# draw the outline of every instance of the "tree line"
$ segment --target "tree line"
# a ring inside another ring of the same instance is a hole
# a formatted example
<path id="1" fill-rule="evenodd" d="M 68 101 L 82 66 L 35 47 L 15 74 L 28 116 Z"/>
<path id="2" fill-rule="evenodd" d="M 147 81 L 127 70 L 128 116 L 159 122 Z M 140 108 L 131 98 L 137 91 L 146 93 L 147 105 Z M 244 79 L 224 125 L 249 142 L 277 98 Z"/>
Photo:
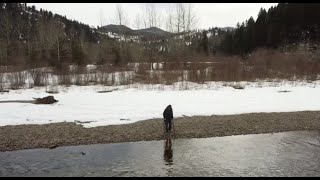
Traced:
<path id="1" fill-rule="evenodd" d="M 250 53 L 258 48 L 264 48 L 271 49 L 282 48 L 300 43 L 308 43 L 311 48 L 315 48 L 320 39 L 319 29 L 320 7 L 320 3 L 279 3 L 279 4 L 268 9 L 261 8 L 256 20 L 251 17 L 243 23 L 238 23 L 236 29 L 227 33 L 224 37 L 219 47 L 220 50 L 228 54 L 237 54 L 244 55 Z"/>
<path id="2" fill-rule="evenodd" d="M 114 65 L 119 65 L 136 61 L 152 62 L 159 61 L 167 61 L 181 59 L 189 59 L 197 54 L 202 53 L 203 46 L 208 46 L 207 43 L 201 43 L 208 40 L 199 30 L 195 35 L 191 30 L 193 26 L 194 28 L 196 17 L 191 5 L 177 4 L 173 7 L 175 11 L 168 12 L 167 27 L 178 36 L 166 37 L 140 37 L 139 42 L 131 41 L 127 38 L 123 41 L 119 41 L 115 39 L 111 38 L 99 31 L 99 28 L 92 27 L 74 20 L 70 20 L 65 17 L 43 9 L 37 10 L 35 6 L 29 6 L 25 3 L 0 3 L 0 65 L 54 66 L 61 67 L 65 63 L 71 63 L 80 65 L 84 64 L 95 63 L 99 64 L 110 63 Z M 140 26 L 139 21 L 146 27 L 160 26 L 160 13 L 156 11 L 154 5 L 147 5 L 141 16 L 137 16 L 135 20 L 137 27 Z M 118 24 L 121 25 L 126 22 L 126 14 L 124 9 L 118 4 L 114 14 Z"/>
<path id="3" fill-rule="evenodd" d="M 259 48 L 273 49 L 299 43 L 306 43 L 315 48 L 320 39 L 319 30 L 320 4 L 314 3 L 281 3 L 266 10 L 261 8 L 256 20 L 252 17 L 238 25 L 234 30 L 227 30 L 216 27 L 205 30 L 195 29 L 197 17 L 191 4 L 174 4 L 166 11 L 166 16 L 162 17 L 153 4 L 149 4 L 135 17 L 133 22 L 136 28 L 144 28 L 162 26 L 166 26 L 167 31 L 172 32 L 173 36 L 151 36 L 139 37 L 137 42 L 124 35 L 124 40 L 120 41 L 109 37 L 101 31 L 100 27 L 96 28 L 65 17 L 42 9 L 37 11 L 35 6 L 29 6 L 25 3 L 0 3 L 0 65 L 4 65 L 51 66 L 62 67 L 64 63 L 69 63 L 81 65 L 91 63 L 121 65 L 130 62 L 187 61 L 199 61 L 203 57 L 214 56 L 217 52 L 229 55 L 246 55 Z M 117 25 L 126 25 L 128 15 L 121 5 L 117 5 L 114 18 Z M 101 26 L 105 23 L 101 14 Z"/>

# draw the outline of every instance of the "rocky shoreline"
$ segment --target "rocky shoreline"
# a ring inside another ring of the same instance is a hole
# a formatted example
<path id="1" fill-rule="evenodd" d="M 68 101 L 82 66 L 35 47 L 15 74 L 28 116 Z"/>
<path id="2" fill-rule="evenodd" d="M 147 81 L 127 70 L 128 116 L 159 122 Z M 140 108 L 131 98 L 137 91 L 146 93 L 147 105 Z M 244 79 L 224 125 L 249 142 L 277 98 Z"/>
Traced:
<path id="1" fill-rule="evenodd" d="M 165 138 L 163 120 L 161 119 L 153 119 L 136 122 L 131 124 L 114 125 L 91 128 L 85 128 L 75 123 L 56 123 L 41 125 L 28 125 L 6 126 L 0 127 L 0 151 L 9 151 L 25 149 L 42 148 L 54 148 L 59 146 L 80 145 L 109 143 L 142 141 L 161 140 Z M 175 133 L 173 138 L 199 138 L 236 135 L 245 134 L 252 134 L 269 133 L 302 130 L 320 130 L 320 111 L 303 111 L 299 112 L 271 113 L 256 113 L 233 115 L 196 116 L 190 117 L 180 117 L 174 119 Z"/>

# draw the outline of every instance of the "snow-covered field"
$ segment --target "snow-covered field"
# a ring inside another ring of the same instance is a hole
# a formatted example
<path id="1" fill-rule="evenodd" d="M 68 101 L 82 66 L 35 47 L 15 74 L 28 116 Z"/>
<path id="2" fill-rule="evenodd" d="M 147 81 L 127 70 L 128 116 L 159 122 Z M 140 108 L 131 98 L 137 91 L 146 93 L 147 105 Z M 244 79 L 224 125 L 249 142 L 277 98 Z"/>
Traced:
<path id="1" fill-rule="evenodd" d="M 211 82 L 205 85 L 189 84 L 189 90 L 180 90 L 182 86 L 180 83 L 171 86 L 158 85 L 150 86 L 135 85 L 111 87 L 119 89 L 114 91 L 105 93 L 98 93 L 98 91 L 106 90 L 106 87 L 100 86 L 84 86 L 58 87 L 59 93 L 52 95 L 60 102 L 50 105 L 40 105 L 24 103 L 0 103 L 0 126 L 26 124 L 42 124 L 60 122 L 67 122 L 92 121 L 88 123 L 82 123 L 84 127 L 91 127 L 120 124 L 130 123 L 153 118 L 162 118 L 163 109 L 169 104 L 173 105 L 174 117 L 201 115 L 219 115 L 236 114 L 258 112 L 285 112 L 309 110 L 320 110 L 320 81 L 315 81 L 311 83 L 291 81 L 281 82 L 263 82 L 247 82 L 235 83 L 245 87 L 244 89 L 235 89 L 231 87 L 232 83 L 218 82 Z M 46 93 L 46 87 L 39 88 L 15 90 L 5 93 L 0 93 L 0 101 L 19 100 L 32 100 L 33 97 L 43 97 L 51 94 Z"/>

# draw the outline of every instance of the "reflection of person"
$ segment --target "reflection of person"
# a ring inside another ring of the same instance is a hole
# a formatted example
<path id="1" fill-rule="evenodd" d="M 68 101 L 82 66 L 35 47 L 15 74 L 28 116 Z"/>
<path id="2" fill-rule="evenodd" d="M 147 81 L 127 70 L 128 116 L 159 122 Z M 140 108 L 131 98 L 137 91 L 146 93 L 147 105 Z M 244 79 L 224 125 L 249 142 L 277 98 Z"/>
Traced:
<path id="1" fill-rule="evenodd" d="M 173 118 L 173 113 L 171 105 L 168 105 L 164 111 L 163 114 L 165 124 L 165 128 L 167 133 L 170 132 L 171 132 L 171 122 Z"/>
<path id="2" fill-rule="evenodd" d="M 172 143 L 171 138 L 167 138 L 165 142 L 164 153 L 164 159 L 166 163 L 166 165 L 170 165 L 174 164 L 171 162 L 173 162 L 172 157 L 173 159 Z"/>

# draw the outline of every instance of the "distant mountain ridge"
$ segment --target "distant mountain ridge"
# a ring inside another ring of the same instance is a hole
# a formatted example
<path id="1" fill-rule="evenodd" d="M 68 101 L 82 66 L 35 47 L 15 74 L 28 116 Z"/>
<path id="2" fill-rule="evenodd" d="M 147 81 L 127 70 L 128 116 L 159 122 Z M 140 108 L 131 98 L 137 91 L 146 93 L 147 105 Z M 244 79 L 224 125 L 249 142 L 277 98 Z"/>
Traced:
<path id="1" fill-rule="evenodd" d="M 167 36 L 174 35 L 183 34 L 183 32 L 177 33 L 172 33 L 161 29 L 156 27 L 152 27 L 143 29 L 137 29 L 135 30 L 128 27 L 124 25 L 120 25 L 108 24 L 110 25 L 102 26 L 99 30 L 105 33 L 107 33 L 124 34 L 134 36 L 145 36 L 150 35 Z M 225 31 L 227 30 L 230 31 L 234 29 L 233 27 L 221 27 L 223 28 L 218 28 Z"/>
<path id="2" fill-rule="evenodd" d="M 226 30 L 230 31 L 236 29 L 233 27 L 228 27 L 230 26 L 226 27 L 222 27 L 219 29 Z"/>
<path id="3" fill-rule="evenodd" d="M 152 27 L 144 29 L 140 29 L 134 30 L 124 25 L 119 25 L 109 24 L 111 25 L 107 25 L 100 28 L 98 29 L 104 32 L 109 32 L 119 34 L 136 35 L 159 35 L 164 36 L 169 35 L 174 33 L 172 33 L 168 32 L 156 27 Z"/>

